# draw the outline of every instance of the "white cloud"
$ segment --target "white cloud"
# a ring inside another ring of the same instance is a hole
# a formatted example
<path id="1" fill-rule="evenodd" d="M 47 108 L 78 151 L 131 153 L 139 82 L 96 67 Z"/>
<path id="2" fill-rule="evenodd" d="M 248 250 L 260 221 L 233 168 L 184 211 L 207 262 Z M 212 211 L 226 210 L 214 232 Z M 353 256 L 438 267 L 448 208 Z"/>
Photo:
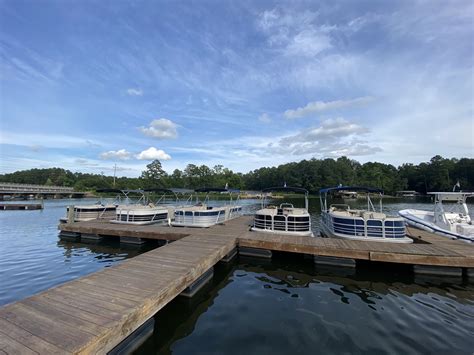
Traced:
<path id="1" fill-rule="evenodd" d="M 177 127 L 178 127 L 175 123 L 168 119 L 164 118 L 159 118 L 161 119 L 156 119 L 151 122 L 149 127 L 141 127 L 139 128 L 141 132 L 148 136 L 160 139 L 172 139 L 177 138 Z"/>
<path id="2" fill-rule="evenodd" d="M 270 143 L 267 148 L 268 152 L 273 152 L 276 154 L 290 154 L 296 156 L 334 157 L 344 155 L 348 156 L 363 155 L 371 155 L 381 151 L 380 147 L 368 145 L 366 141 L 361 139 L 365 134 L 369 133 L 369 129 L 356 123 L 350 122 L 342 118 L 324 120 L 320 126 L 304 129 L 295 135 L 280 138 L 276 143 Z"/>
<path id="3" fill-rule="evenodd" d="M 269 123 L 271 122 L 271 118 L 270 117 L 267 113 L 262 113 L 264 114 L 261 114 L 258 118 L 259 121 L 263 123 Z"/>
<path id="4" fill-rule="evenodd" d="M 302 132 L 294 136 L 289 137 L 285 139 L 288 142 L 302 142 L 323 141 L 331 139 L 336 139 L 356 134 L 360 134 L 369 133 L 368 129 L 355 123 L 352 123 L 342 118 L 337 118 L 335 119 L 329 119 L 322 122 L 321 126 L 303 130 Z"/>
<path id="5" fill-rule="evenodd" d="M 113 151 L 104 152 L 100 154 L 100 158 L 104 160 L 111 160 L 116 159 L 125 160 L 130 159 L 131 155 L 132 154 L 124 149 L 120 149 L 120 150 L 115 151 L 111 150 Z"/>
<path id="6" fill-rule="evenodd" d="M 287 44 L 286 53 L 288 55 L 301 55 L 311 57 L 315 56 L 321 52 L 332 47 L 331 38 L 326 34 L 312 29 L 308 30 L 304 30 L 293 37 L 288 45 Z"/>
<path id="7" fill-rule="evenodd" d="M 140 160 L 156 160 L 154 159 L 163 160 L 170 160 L 171 156 L 166 153 L 162 150 L 160 149 L 156 149 L 155 147 L 151 147 L 147 149 L 136 155 L 136 158 Z"/>
<path id="8" fill-rule="evenodd" d="M 280 50 L 282 54 L 289 56 L 298 56 L 313 57 L 325 50 L 332 48 L 331 38 L 329 35 L 331 28 L 326 25 L 318 26 L 313 24 L 318 16 L 318 12 L 313 12 L 307 11 L 302 13 L 284 12 L 277 9 L 263 11 L 258 20 L 257 25 L 267 36 L 267 41 L 270 47 Z"/>
<path id="9" fill-rule="evenodd" d="M 306 106 L 295 109 L 289 109 L 284 112 L 284 116 L 288 119 L 293 119 L 302 117 L 307 116 L 311 114 L 316 113 L 338 109 L 357 106 L 366 104 L 372 101 L 374 99 L 371 97 L 360 97 L 355 99 L 345 100 L 340 100 L 324 102 L 322 101 L 309 102 Z"/>
<path id="10" fill-rule="evenodd" d="M 131 96 L 142 96 L 143 94 L 143 90 L 138 88 L 131 88 L 127 89 L 127 94 Z"/>

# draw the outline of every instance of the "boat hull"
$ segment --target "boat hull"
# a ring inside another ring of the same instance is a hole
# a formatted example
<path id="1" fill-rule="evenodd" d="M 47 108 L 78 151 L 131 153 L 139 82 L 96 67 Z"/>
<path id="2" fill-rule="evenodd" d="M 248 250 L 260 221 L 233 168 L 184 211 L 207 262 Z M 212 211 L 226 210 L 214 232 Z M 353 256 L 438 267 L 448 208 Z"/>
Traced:
<path id="1" fill-rule="evenodd" d="M 426 231 L 443 237 L 449 238 L 453 240 L 458 239 L 468 242 L 474 242 L 474 237 L 465 235 L 444 229 L 438 226 L 434 222 L 434 214 L 435 213 L 421 210 L 415 210 L 407 209 L 399 211 L 399 215 L 404 219 L 406 224 L 412 227 Z"/>
<path id="2" fill-rule="evenodd" d="M 225 222 L 241 216 L 242 206 L 232 206 L 234 207 L 229 207 L 206 209 L 176 209 L 174 216 L 174 221 L 170 222 L 172 226 L 179 227 L 208 228 L 217 224 L 221 224 Z"/>
<path id="3" fill-rule="evenodd" d="M 282 235 L 295 236 L 299 236 L 314 237 L 314 235 L 312 231 L 301 231 L 297 232 L 291 231 L 283 231 L 277 230 L 265 229 L 253 227 L 251 227 L 251 231 L 264 233 L 271 234 Z"/>
<path id="4" fill-rule="evenodd" d="M 398 217 L 378 218 L 369 212 L 360 211 L 360 216 L 368 215 L 369 218 L 357 217 L 353 217 L 335 212 L 323 212 L 321 221 L 320 230 L 322 236 L 325 237 L 361 241 L 368 241 L 390 243 L 406 244 L 413 243 L 412 239 L 406 236 L 406 231 L 403 219 Z"/>
<path id="5" fill-rule="evenodd" d="M 159 223 L 168 223 L 168 209 L 149 207 L 151 208 L 142 207 L 140 208 L 117 208 L 116 215 L 116 219 L 109 222 L 117 224 L 144 225 Z"/>
<path id="6" fill-rule="evenodd" d="M 322 237 L 340 239 L 348 240 L 363 241 L 369 241 L 389 243 L 393 243 L 408 244 L 413 243 L 412 239 L 408 237 L 400 238 L 380 238 L 376 237 L 358 236 L 347 235 L 339 233 L 333 232 L 330 228 L 323 224 L 320 224 L 320 233 Z"/>

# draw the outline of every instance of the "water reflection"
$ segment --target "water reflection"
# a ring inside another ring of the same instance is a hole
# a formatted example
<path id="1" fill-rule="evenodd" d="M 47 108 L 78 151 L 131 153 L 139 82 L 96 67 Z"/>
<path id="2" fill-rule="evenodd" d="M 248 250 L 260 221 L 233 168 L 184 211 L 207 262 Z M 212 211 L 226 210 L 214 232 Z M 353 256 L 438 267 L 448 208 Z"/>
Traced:
<path id="1" fill-rule="evenodd" d="M 275 354 L 325 352 L 335 353 L 344 352 L 356 353 L 445 352 L 469 353 L 472 348 L 472 335 L 474 331 L 474 287 L 460 279 L 454 284 L 441 279 L 417 280 L 409 273 L 387 271 L 374 274 L 367 270 L 316 267 L 312 261 L 291 257 L 274 260 L 262 267 L 257 259 L 240 261 L 223 269 L 220 265 L 216 271 L 213 285 L 190 302 L 180 299 L 171 303 L 155 316 L 156 323 L 154 333 L 136 353 L 182 354 L 193 353 L 270 353 Z"/>

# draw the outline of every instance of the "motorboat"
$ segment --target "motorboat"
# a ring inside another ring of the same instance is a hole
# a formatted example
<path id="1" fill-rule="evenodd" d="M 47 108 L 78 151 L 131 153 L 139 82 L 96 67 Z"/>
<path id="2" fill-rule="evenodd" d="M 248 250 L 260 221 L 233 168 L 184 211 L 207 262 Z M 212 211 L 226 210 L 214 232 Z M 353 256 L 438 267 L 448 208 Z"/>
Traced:
<path id="1" fill-rule="evenodd" d="M 242 206 L 238 205 L 240 191 L 226 188 L 203 188 L 194 190 L 197 193 L 207 193 L 203 201 L 201 201 L 197 198 L 196 204 L 177 208 L 174 213 L 174 219 L 171 223 L 172 226 L 183 227 L 197 227 L 206 228 L 214 225 L 223 223 L 227 221 L 242 215 Z M 228 194 L 230 199 L 229 203 L 223 206 L 209 206 L 209 194 L 211 193 Z M 233 194 L 237 194 L 237 198 L 233 200 Z"/>
<path id="2" fill-rule="evenodd" d="M 253 226 L 251 228 L 252 231 L 279 234 L 284 235 L 305 236 L 314 237 L 311 227 L 311 218 L 308 212 L 308 190 L 297 187 L 285 187 L 272 187 L 262 190 L 263 199 L 262 200 L 261 209 L 255 213 Z M 273 192 L 298 193 L 304 194 L 305 204 L 305 208 L 296 208 L 290 203 L 282 203 L 276 206 L 268 204 L 269 196 Z"/>
<path id="3" fill-rule="evenodd" d="M 109 222 L 116 224 L 121 224 L 144 225 L 159 223 L 169 223 L 169 217 L 172 213 L 168 206 L 164 206 L 150 202 L 149 193 L 154 192 L 161 192 L 165 195 L 172 192 L 171 190 L 158 188 L 159 189 L 148 189 L 144 190 L 140 189 L 134 190 L 121 190 L 125 197 L 126 204 L 117 205 L 115 218 Z M 131 199 L 131 196 L 138 196 L 138 200 L 134 203 L 130 203 Z"/>
<path id="4" fill-rule="evenodd" d="M 470 197 L 474 197 L 474 193 L 470 192 L 430 192 L 429 195 L 434 195 L 434 210 L 430 211 L 411 209 L 407 209 L 399 211 L 399 215 L 404 218 L 407 225 L 433 233 L 439 235 L 453 239 L 458 239 L 470 242 L 474 241 L 474 226 L 471 219 L 466 201 Z"/>
<path id="5" fill-rule="evenodd" d="M 337 186 L 339 187 L 324 188 L 320 190 L 321 214 L 321 222 L 320 229 L 322 237 L 330 237 L 350 240 L 371 241 L 397 243 L 413 243 L 412 239 L 406 236 L 406 231 L 404 219 L 400 217 L 391 217 L 382 212 L 382 204 L 383 190 L 375 188 L 365 187 Z M 353 209 L 347 204 L 332 204 L 328 206 L 328 196 L 342 190 L 355 191 L 366 193 L 367 199 L 367 209 Z M 379 207 L 378 212 L 375 208 L 369 194 L 375 194 L 379 196 Z"/>

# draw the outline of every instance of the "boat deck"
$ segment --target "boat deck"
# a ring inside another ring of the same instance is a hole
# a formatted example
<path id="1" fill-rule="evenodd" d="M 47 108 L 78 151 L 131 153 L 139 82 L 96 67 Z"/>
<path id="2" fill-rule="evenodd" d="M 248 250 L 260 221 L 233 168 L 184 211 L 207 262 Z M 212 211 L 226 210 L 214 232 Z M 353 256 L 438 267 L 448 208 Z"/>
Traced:
<path id="1" fill-rule="evenodd" d="M 332 239 L 271 235 L 248 231 L 251 217 L 241 217 L 207 229 L 185 228 L 173 228 L 155 225 L 142 226 L 124 225 L 115 225 L 101 221 L 62 224 L 58 228 L 70 232 L 145 239 L 177 240 L 169 244 L 124 261 L 119 264 L 66 283 L 25 299 L 0 308 L 0 353 L 15 354 L 42 353 L 46 354 L 63 353 L 77 354 L 82 353 L 107 353 L 157 312 L 203 275 L 218 262 L 237 247 L 243 247 L 363 260 L 422 265 L 474 268 L 474 245 L 429 235 L 425 232 L 410 230 L 411 235 L 421 243 L 395 244 L 351 241 Z"/>

